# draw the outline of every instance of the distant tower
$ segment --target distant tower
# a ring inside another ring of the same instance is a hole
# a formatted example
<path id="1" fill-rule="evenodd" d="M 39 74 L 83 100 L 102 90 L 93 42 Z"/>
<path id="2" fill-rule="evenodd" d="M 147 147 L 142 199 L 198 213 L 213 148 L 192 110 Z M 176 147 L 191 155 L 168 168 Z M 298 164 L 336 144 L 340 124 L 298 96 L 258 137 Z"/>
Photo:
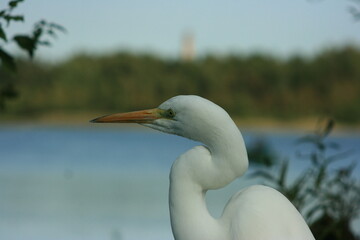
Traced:
<path id="1" fill-rule="evenodd" d="M 194 59 L 195 55 L 195 44 L 194 35 L 190 32 L 186 32 L 183 36 L 182 40 L 181 53 L 181 59 L 184 61 L 191 61 Z"/>

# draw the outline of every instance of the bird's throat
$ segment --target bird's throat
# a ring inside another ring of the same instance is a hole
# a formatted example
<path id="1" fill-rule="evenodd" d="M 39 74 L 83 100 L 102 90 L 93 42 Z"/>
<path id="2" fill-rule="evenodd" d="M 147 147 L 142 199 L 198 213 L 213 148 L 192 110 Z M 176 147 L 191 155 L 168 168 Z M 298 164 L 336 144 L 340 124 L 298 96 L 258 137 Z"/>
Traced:
<path id="1" fill-rule="evenodd" d="M 205 143 L 207 147 L 203 146 L 198 146 L 191 149 L 179 157 L 173 164 L 170 175 L 170 185 L 169 200 L 172 229 L 176 240 L 197 239 L 216 240 L 229 238 L 221 236 L 229 231 L 222 229 L 224 225 L 220 219 L 216 219 L 212 217 L 207 208 L 205 197 L 206 191 L 210 189 L 216 189 L 224 187 L 243 174 L 247 170 L 248 164 L 248 160 L 245 145 L 241 134 L 235 124 L 231 125 L 209 135 Z"/>

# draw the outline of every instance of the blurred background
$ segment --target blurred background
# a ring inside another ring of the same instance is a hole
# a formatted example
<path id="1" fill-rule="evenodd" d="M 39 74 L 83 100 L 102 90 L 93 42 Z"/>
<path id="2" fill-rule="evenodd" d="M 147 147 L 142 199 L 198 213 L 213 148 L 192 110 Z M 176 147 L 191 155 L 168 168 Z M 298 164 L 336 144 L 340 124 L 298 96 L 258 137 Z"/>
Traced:
<path id="1" fill-rule="evenodd" d="M 125 1 L 107 0 L 103 1 L 1 0 L 0 6 L 0 239 L 124 239 L 172 239 L 167 202 L 168 173 L 173 161 L 183 152 L 199 143 L 151 131 L 139 126 L 93 125 L 87 122 L 100 115 L 155 107 L 172 96 L 183 94 L 196 94 L 212 100 L 227 110 L 242 130 L 248 149 L 251 162 L 249 173 L 226 188 L 208 193 L 207 199 L 211 213 L 218 217 L 230 196 L 241 188 L 256 183 L 264 183 L 280 189 L 301 211 L 318 239 L 359 239 L 360 231 L 359 211 L 360 207 L 359 159 L 360 153 L 360 2 L 343 0 L 257 1 L 214 1 L 210 0 L 184 1 L 145 0 Z"/>

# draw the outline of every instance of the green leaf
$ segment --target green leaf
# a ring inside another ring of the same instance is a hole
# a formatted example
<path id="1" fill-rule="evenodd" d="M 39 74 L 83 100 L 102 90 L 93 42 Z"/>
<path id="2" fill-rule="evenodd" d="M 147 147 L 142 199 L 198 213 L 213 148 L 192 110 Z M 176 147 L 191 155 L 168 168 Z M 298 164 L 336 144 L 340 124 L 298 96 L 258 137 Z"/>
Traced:
<path id="1" fill-rule="evenodd" d="M 326 165 L 325 167 L 324 165 L 320 167 L 318 174 L 316 177 L 315 181 L 315 185 L 316 189 L 319 189 L 320 185 L 322 185 L 323 181 L 326 177 Z"/>
<path id="2" fill-rule="evenodd" d="M 54 23 L 50 23 L 50 28 L 55 29 L 61 32 L 66 33 L 66 29 L 62 26 L 58 24 Z"/>
<path id="3" fill-rule="evenodd" d="M 322 136 L 325 137 L 329 135 L 333 129 L 335 125 L 335 121 L 332 119 L 327 119 L 327 121 L 325 127 L 323 131 Z"/>
<path id="4" fill-rule="evenodd" d="M 16 71 L 16 65 L 13 57 L 1 48 L 0 49 L 0 55 L 1 63 L 10 70 L 14 72 Z"/>
<path id="5" fill-rule="evenodd" d="M 13 15 L 15 16 L 9 15 L 4 15 L 3 17 L 7 22 L 8 23 L 11 21 L 24 21 L 24 16 L 20 15 Z"/>
<path id="6" fill-rule="evenodd" d="M 285 183 L 288 169 L 288 161 L 284 161 L 281 167 L 280 171 L 279 184 L 278 182 L 279 186 L 284 187 L 285 187 Z"/>
<path id="7" fill-rule="evenodd" d="M 294 182 L 292 185 L 291 189 L 297 194 L 300 193 L 301 190 L 304 189 L 306 181 L 310 178 L 309 177 L 310 172 L 308 171 L 298 177 Z"/>
<path id="8" fill-rule="evenodd" d="M 25 1 L 23 0 L 13 0 L 8 3 L 8 4 L 10 8 L 14 8 L 17 7 L 18 3 Z"/>
<path id="9" fill-rule="evenodd" d="M 17 16 L 12 16 L 11 20 L 16 21 L 24 21 L 24 16 L 20 15 L 15 15 Z"/>
<path id="10" fill-rule="evenodd" d="M 323 206 L 324 207 L 322 204 L 318 204 L 314 206 L 310 208 L 311 209 L 307 212 L 306 217 L 307 219 L 311 219 L 315 214 L 316 213 L 317 213 L 322 210 L 323 210 Z"/>
<path id="11" fill-rule="evenodd" d="M 18 44 L 19 47 L 28 52 L 29 56 L 32 58 L 34 54 L 34 50 L 35 52 L 37 42 L 32 38 L 27 35 L 18 35 L 14 37 L 14 41 Z"/>
<path id="12" fill-rule="evenodd" d="M 0 38 L 4 40 L 5 41 L 7 41 L 7 38 L 5 32 L 4 32 L 2 27 L 0 23 Z"/>
<path id="13" fill-rule="evenodd" d="M 51 43 L 48 41 L 38 41 L 38 44 L 44 46 L 51 46 Z"/>
<path id="14" fill-rule="evenodd" d="M 51 29 L 50 28 L 47 32 L 48 35 L 54 37 L 52 38 L 57 38 L 57 36 L 55 32 Z"/>
<path id="15" fill-rule="evenodd" d="M 340 161 L 346 159 L 354 153 L 354 151 L 352 150 L 349 150 L 345 151 L 339 152 L 330 156 L 326 158 L 327 163 L 331 164 L 332 163 L 338 161 Z"/>
<path id="16" fill-rule="evenodd" d="M 311 152 L 310 159 L 311 161 L 314 166 L 319 166 L 320 162 L 319 164 L 319 160 L 318 153 L 317 155 L 314 151 L 312 154 Z"/>
<path id="17" fill-rule="evenodd" d="M 43 32 L 43 29 L 41 28 L 36 28 L 33 32 L 33 39 L 36 41 L 38 41 L 40 38 Z"/>

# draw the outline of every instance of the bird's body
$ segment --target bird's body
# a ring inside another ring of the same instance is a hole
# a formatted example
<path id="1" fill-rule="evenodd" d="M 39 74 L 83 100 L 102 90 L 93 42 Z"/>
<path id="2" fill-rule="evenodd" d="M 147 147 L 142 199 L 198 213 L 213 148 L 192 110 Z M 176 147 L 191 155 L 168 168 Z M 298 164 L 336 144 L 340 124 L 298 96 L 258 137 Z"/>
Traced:
<path id="1" fill-rule="evenodd" d="M 237 193 L 231 198 L 224 209 L 222 216 L 217 219 L 211 216 L 206 206 L 205 197 L 207 190 L 222 188 L 246 172 L 248 165 L 248 161 L 246 149 L 241 133 L 226 111 L 217 105 L 203 98 L 196 96 L 178 96 L 168 100 L 155 109 L 141 111 L 122 114 L 115 114 L 95 119 L 94 122 L 135 122 L 165 132 L 182 136 L 201 142 L 206 145 L 194 147 L 180 156 L 173 164 L 170 175 L 169 205 L 171 218 L 171 224 L 175 240 L 314 240 L 314 237 L 300 214 L 292 204 L 279 192 L 271 188 L 259 185 L 252 186 Z"/>
<path id="2" fill-rule="evenodd" d="M 170 193 L 169 197 L 172 228 L 175 238 L 180 240 L 187 239 L 220 240 L 218 239 L 231 240 L 244 240 L 248 239 L 255 240 L 312 240 L 314 239 L 308 227 L 302 217 L 293 205 L 280 193 L 272 188 L 261 185 L 253 185 L 234 194 L 225 207 L 222 216 L 216 219 L 211 216 L 206 206 L 205 197 L 207 189 L 198 184 L 193 181 L 189 181 L 189 173 L 184 169 L 178 165 L 182 161 L 186 162 L 186 159 L 207 159 L 211 156 L 209 150 L 201 146 L 197 146 L 181 156 L 173 166 L 170 178 Z M 212 179 L 217 180 L 217 176 Z M 223 181 L 220 179 L 219 185 Z"/>

